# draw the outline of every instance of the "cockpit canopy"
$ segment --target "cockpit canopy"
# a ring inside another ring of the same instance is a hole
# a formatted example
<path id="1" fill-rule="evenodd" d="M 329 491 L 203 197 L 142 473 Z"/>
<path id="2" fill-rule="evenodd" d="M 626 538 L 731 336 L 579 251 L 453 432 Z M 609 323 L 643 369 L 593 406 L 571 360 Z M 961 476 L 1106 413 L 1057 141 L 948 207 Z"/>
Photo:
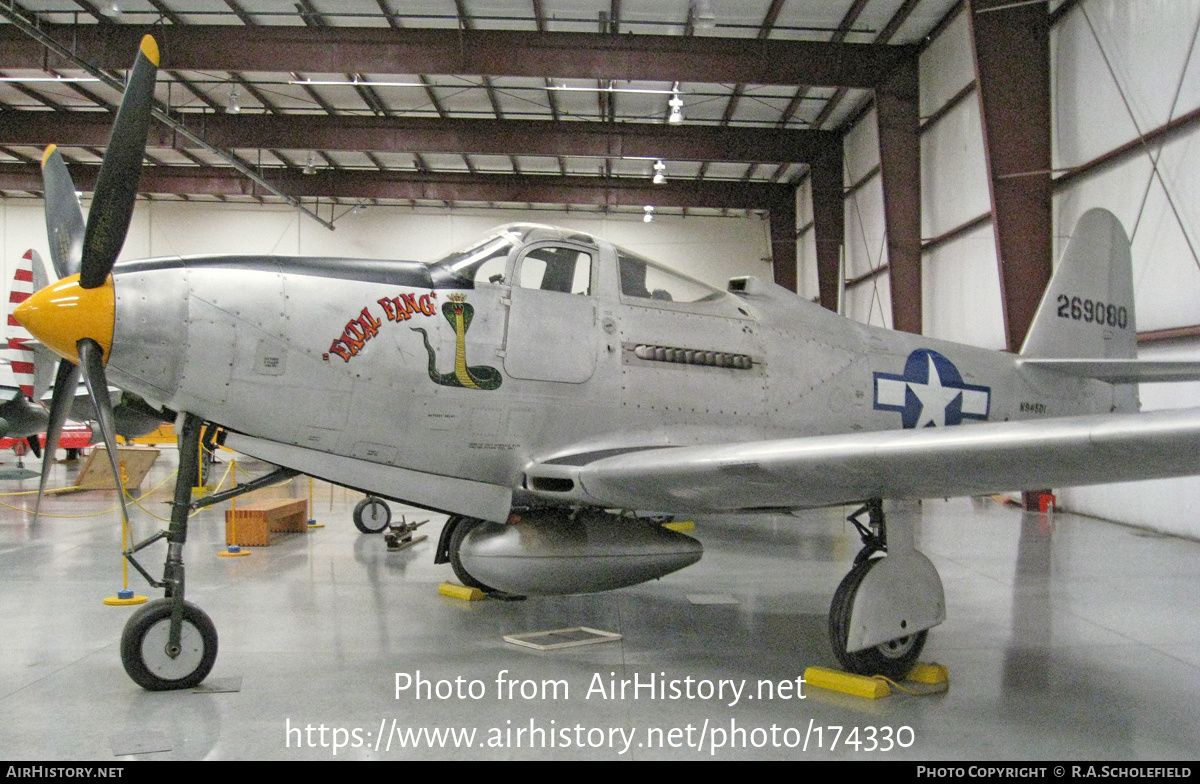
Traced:
<path id="1" fill-rule="evenodd" d="M 591 294 L 590 266 L 593 258 L 599 259 L 601 244 L 591 234 L 533 223 L 513 223 L 500 226 L 430 264 L 432 277 L 441 285 L 458 285 L 469 289 L 480 283 L 505 283 L 510 259 L 522 258 L 517 286 L 576 294 Z M 615 252 L 620 294 L 630 299 L 683 303 L 713 302 L 727 296 L 726 292 L 689 277 L 620 247 L 610 246 Z"/>

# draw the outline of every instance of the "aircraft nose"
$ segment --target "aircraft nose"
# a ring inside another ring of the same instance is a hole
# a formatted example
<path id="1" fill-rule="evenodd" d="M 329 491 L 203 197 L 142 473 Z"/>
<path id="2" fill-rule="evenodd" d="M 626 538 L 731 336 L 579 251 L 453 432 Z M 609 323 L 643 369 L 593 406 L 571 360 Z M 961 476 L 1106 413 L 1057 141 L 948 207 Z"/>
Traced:
<path id="1" fill-rule="evenodd" d="M 82 338 L 90 338 L 101 346 L 105 363 L 110 353 L 115 319 L 115 299 L 113 281 L 111 274 L 100 287 L 86 289 L 79 285 L 79 275 L 72 275 L 44 288 L 30 296 L 13 311 L 14 318 L 36 338 L 56 353 L 75 364 L 79 363 L 77 344 Z"/>

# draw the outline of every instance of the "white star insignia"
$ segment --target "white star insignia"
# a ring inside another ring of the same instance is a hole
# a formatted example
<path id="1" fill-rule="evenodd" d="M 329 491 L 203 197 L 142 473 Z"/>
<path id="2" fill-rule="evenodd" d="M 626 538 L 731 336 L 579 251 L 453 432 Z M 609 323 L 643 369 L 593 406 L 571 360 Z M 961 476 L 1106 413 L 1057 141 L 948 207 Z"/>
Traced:
<path id="1" fill-rule="evenodd" d="M 919 384 L 911 381 L 907 382 L 908 386 L 917 397 L 923 407 L 915 426 L 921 428 L 931 424 L 935 426 L 945 426 L 946 408 L 963 393 L 961 389 L 943 386 L 932 356 L 928 356 L 928 375 L 926 384 Z"/>

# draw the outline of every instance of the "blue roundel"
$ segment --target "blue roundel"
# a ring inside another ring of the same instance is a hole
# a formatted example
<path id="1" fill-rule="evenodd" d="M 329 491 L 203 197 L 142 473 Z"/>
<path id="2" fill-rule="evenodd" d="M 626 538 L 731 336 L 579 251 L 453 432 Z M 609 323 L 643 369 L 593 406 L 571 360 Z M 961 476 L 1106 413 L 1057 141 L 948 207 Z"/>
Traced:
<path id="1" fill-rule="evenodd" d="M 987 419 L 990 408 L 990 387 L 965 384 L 956 366 L 944 355 L 930 349 L 919 349 L 911 352 L 906 361 L 903 374 L 899 375 L 878 372 L 874 374 L 874 409 L 900 412 L 903 428 L 943 426 L 960 424 L 964 419 Z"/>

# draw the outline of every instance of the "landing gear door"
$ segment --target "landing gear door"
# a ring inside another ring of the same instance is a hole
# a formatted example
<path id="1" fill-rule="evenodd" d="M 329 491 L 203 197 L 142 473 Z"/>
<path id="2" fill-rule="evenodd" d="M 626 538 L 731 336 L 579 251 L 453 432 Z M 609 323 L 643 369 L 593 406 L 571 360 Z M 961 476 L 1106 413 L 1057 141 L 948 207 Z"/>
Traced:
<path id="1" fill-rule="evenodd" d="M 583 384 L 595 372 L 597 344 L 596 307 L 593 291 L 596 262 L 596 249 L 561 242 L 541 244 L 526 250 L 516 262 L 512 283 L 505 347 L 504 368 L 509 375 L 516 378 Z"/>

